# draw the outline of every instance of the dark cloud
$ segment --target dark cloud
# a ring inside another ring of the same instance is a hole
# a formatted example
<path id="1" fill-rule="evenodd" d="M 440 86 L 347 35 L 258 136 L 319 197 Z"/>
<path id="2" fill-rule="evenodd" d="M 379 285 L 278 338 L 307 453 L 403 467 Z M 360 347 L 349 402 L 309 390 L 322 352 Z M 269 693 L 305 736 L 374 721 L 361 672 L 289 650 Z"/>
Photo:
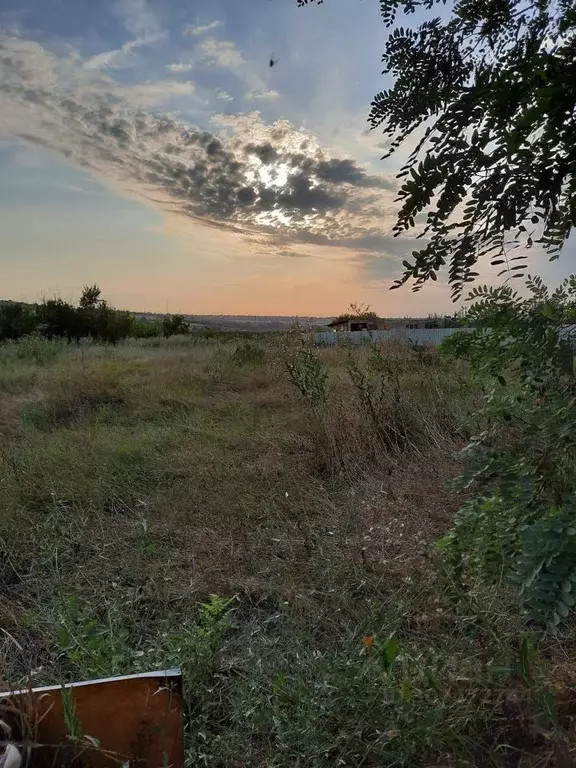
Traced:
<path id="1" fill-rule="evenodd" d="M 237 195 L 241 203 L 245 204 L 250 205 L 254 203 L 256 199 L 256 194 L 255 190 L 251 187 L 243 187 L 238 190 Z"/>
<path id="2" fill-rule="evenodd" d="M 285 185 L 279 190 L 278 201 L 281 209 L 285 209 L 291 212 L 306 211 L 326 211 L 340 208 L 345 204 L 346 196 L 343 192 L 339 193 L 324 185 L 314 184 L 315 179 L 303 170 L 288 176 Z"/>
<path id="3" fill-rule="evenodd" d="M 245 149 L 245 153 L 256 157 L 264 164 L 269 164 L 277 161 L 279 157 L 278 153 L 270 143 L 266 143 L 261 145 L 252 144 L 248 144 Z"/>
<path id="4" fill-rule="evenodd" d="M 367 175 L 365 171 L 352 160 L 348 159 L 332 159 L 319 162 L 316 169 L 316 175 L 322 180 L 334 183 L 345 183 L 358 186 L 367 187 L 374 187 L 390 189 L 394 188 L 393 183 L 385 178 L 372 175 Z"/>
<path id="5" fill-rule="evenodd" d="M 74 61 L 62 62 L 36 44 L 0 38 L 0 130 L 64 154 L 78 164 L 104 176 L 132 185 L 141 183 L 143 192 L 156 201 L 164 192 L 169 208 L 212 225 L 241 231 L 266 230 L 267 220 L 262 214 L 277 214 L 289 240 L 386 252 L 392 239 L 367 229 L 366 216 L 372 216 L 382 191 L 394 186 L 385 176 L 370 175 L 352 159 L 328 157 L 309 136 L 282 121 L 267 127 L 254 115 L 237 116 L 233 137 L 222 138 L 206 130 L 196 129 L 165 116 L 158 116 L 131 107 L 131 87 L 115 85 L 108 80 L 84 82 L 85 73 L 76 73 Z M 9 53 L 17 48 L 17 57 Z"/>
<path id="6" fill-rule="evenodd" d="M 369 232 L 357 231 L 347 242 L 347 244 L 354 244 L 354 247 L 359 250 L 386 254 L 390 256 L 400 256 L 406 258 L 414 250 L 425 246 L 426 240 L 411 238 L 400 238 L 374 231 Z"/>
<path id="7" fill-rule="evenodd" d="M 288 249 L 280 249 L 276 251 L 276 254 L 281 257 L 294 259 L 305 259 L 314 258 L 314 255 L 309 253 L 296 251 L 286 248 Z"/>
<path id="8" fill-rule="evenodd" d="M 340 159 L 336 158 L 327 160 L 308 155 L 301 151 L 294 154 L 282 154 L 268 142 L 260 145 L 254 144 L 248 144 L 245 149 L 246 154 L 255 156 L 265 165 L 276 163 L 287 163 L 292 167 L 307 172 L 317 180 L 337 184 L 349 184 L 354 186 L 393 189 L 395 185 L 388 178 L 368 174 L 353 159 Z M 300 150 L 308 148 L 308 142 L 302 142 Z"/>

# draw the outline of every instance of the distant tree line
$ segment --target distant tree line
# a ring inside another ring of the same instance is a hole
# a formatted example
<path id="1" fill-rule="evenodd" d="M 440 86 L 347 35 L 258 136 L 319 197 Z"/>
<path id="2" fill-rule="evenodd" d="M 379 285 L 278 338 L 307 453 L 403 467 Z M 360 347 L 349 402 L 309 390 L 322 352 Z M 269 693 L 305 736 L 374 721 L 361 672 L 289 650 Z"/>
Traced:
<path id="1" fill-rule="evenodd" d="M 66 339 L 69 343 L 88 338 L 98 342 L 115 344 L 128 337 L 137 338 L 166 337 L 178 334 L 187 334 L 190 328 L 183 315 L 168 315 L 161 319 L 147 320 L 138 318 L 130 312 L 114 309 L 101 297 L 101 289 L 96 285 L 85 286 L 77 306 L 60 298 L 45 299 L 41 303 L 33 304 L 14 302 L 6 302 L 0 305 L 0 342 L 14 340 L 33 334 L 49 339 Z"/>

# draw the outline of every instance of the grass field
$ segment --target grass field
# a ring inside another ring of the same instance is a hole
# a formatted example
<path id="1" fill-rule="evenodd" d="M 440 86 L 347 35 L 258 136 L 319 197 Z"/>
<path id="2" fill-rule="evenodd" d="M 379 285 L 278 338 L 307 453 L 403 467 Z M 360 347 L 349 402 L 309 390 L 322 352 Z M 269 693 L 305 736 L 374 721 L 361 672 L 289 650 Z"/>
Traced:
<path id="1" fill-rule="evenodd" d="M 0 347 L 0 673 L 12 685 L 31 679 L 36 684 L 182 666 L 187 688 L 186 754 L 189 766 L 569 766 L 574 745 L 571 719 L 575 708 L 572 631 L 537 643 L 503 590 L 454 589 L 433 548 L 462 501 L 445 484 L 460 470 L 454 455 L 472 433 L 471 406 L 480 395 L 469 383 L 467 368 L 430 351 L 395 346 L 313 349 L 299 333 L 240 338 L 146 340 L 110 347 L 69 345 L 32 339 Z"/>

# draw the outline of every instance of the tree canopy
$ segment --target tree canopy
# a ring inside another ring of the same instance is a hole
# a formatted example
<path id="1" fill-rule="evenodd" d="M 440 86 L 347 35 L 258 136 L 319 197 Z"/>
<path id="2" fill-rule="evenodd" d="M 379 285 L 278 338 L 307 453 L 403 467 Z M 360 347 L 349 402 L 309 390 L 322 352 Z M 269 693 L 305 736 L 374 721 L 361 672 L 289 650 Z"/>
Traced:
<path id="1" fill-rule="evenodd" d="M 394 230 L 395 236 L 417 225 L 423 245 L 404 264 L 404 272 L 394 288 L 411 280 L 414 291 L 447 267 L 453 298 L 458 298 L 466 284 L 475 281 L 477 263 L 488 259 L 511 277 L 523 277 L 528 249 L 539 244 L 552 260 L 558 257 L 576 219 L 576 9 L 573 0 L 457 0 L 447 21 L 433 15 L 434 5 L 444 0 L 380 0 L 381 14 L 386 27 L 394 26 L 398 11 L 411 15 L 417 10 L 429 12 L 430 18 L 414 28 L 395 27 L 388 37 L 382 59 L 384 70 L 395 78 L 392 87 L 375 95 L 369 116 L 371 128 L 381 128 L 390 141 L 388 157 L 411 137 L 417 142 L 399 176 L 405 180 L 398 194 L 402 204 Z M 302 6 L 323 0 L 296 0 Z"/>
<path id="2" fill-rule="evenodd" d="M 183 315 L 179 314 L 167 315 L 162 319 L 162 332 L 165 337 L 169 337 L 175 335 L 185 335 L 190 332 L 189 323 Z"/>
<path id="3" fill-rule="evenodd" d="M 97 285 L 84 286 L 78 307 L 58 297 L 43 300 L 40 304 L 27 304 L 15 302 L 0 302 L 0 343 L 4 341 L 13 341 L 34 334 L 50 339 L 66 339 L 70 342 L 88 338 L 96 341 L 115 344 L 128 336 L 144 338 L 160 335 L 162 329 L 159 323 L 139 319 L 127 311 L 118 310 L 108 306 L 107 302 L 100 298 L 101 292 Z"/>

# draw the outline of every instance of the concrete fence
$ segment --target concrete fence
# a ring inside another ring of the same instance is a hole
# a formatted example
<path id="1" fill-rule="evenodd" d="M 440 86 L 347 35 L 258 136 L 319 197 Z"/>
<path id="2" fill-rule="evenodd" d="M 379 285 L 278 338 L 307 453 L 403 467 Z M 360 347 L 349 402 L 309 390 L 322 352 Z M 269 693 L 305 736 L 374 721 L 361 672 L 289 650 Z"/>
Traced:
<path id="1" fill-rule="evenodd" d="M 396 328 L 388 330 L 345 332 L 321 332 L 315 334 L 315 342 L 320 345 L 332 345 L 337 344 L 339 340 L 345 339 L 353 343 L 358 343 L 381 340 L 408 340 L 412 343 L 416 344 L 437 346 L 446 338 L 456 332 L 474 332 L 474 328 L 441 328 L 419 329 Z M 560 333 L 560 338 L 571 343 L 576 348 L 576 324 L 562 326 Z"/>
<path id="2" fill-rule="evenodd" d="M 413 343 L 425 345 L 438 345 L 447 337 L 458 331 L 471 332 L 473 328 L 441 328 L 419 329 L 396 328 L 387 330 L 344 332 L 321 332 L 314 335 L 316 343 L 322 345 L 332 345 L 343 339 L 356 343 L 360 343 L 364 341 L 401 340 L 408 340 Z"/>

